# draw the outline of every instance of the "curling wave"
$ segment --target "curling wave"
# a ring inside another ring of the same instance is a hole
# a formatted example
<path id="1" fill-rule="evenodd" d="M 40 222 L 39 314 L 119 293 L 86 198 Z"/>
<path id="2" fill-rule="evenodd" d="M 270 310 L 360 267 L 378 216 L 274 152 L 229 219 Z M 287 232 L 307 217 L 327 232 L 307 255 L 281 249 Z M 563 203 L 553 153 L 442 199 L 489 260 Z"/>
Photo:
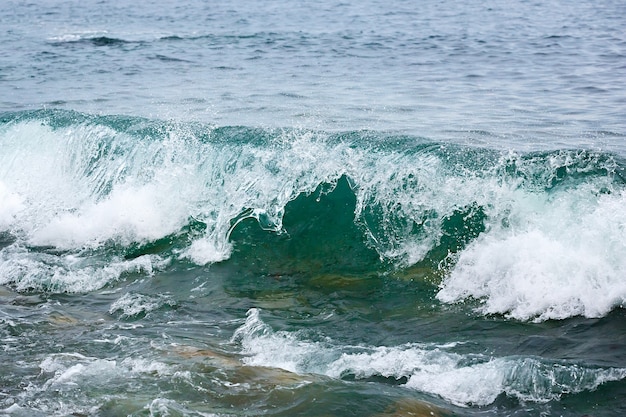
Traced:
<path id="1" fill-rule="evenodd" d="M 626 233 L 624 161 L 616 155 L 586 150 L 561 150 L 521 153 L 430 142 L 426 139 L 375 132 L 330 133 L 292 129 L 260 129 L 234 126 L 222 127 L 117 116 L 97 116 L 54 110 L 2 114 L 0 123 L 0 282 L 22 290 L 33 289 L 75 292 L 90 291 L 114 283 L 127 273 L 143 274 L 181 262 L 203 265 L 218 262 L 248 263 L 269 271 L 298 269 L 299 261 L 328 272 L 375 270 L 425 268 L 441 279 L 437 298 L 445 304 L 477 299 L 477 311 L 525 320 L 560 319 L 577 315 L 597 317 L 625 304 L 626 288 L 621 271 L 626 270 Z"/>

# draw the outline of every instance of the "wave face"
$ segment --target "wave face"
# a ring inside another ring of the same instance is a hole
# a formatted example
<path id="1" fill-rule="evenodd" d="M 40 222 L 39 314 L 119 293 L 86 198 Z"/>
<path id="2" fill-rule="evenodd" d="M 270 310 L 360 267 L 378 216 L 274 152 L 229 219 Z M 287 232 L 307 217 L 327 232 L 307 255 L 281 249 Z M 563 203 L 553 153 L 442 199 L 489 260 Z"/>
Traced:
<path id="1" fill-rule="evenodd" d="M 64 111 L 43 110 L 4 114 L 0 118 L 0 283 L 23 291 L 88 292 L 110 285 L 128 274 L 149 274 L 178 265 L 208 265 L 219 263 L 248 266 L 270 275 L 313 269 L 324 272 L 400 271 L 408 277 L 429 277 L 438 281 L 437 299 L 444 303 L 471 302 L 480 314 L 502 314 L 513 319 L 541 321 L 575 316 L 600 317 L 626 303 L 626 259 L 625 164 L 622 158 L 608 153 L 573 149 L 520 153 L 438 143 L 423 138 L 364 131 L 329 133 L 308 130 L 225 127 L 117 116 L 96 116 Z"/>

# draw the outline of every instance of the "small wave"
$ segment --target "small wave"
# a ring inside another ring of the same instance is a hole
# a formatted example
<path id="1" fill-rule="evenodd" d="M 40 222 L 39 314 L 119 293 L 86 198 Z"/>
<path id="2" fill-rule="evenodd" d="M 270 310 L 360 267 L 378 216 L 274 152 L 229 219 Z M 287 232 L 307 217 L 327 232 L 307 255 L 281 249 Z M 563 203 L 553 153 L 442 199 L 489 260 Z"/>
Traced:
<path id="1" fill-rule="evenodd" d="M 98 47 L 117 46 L 131 43 L 133 42 L 119 38 L 111 37 L 104 35 L 88 34 L 72 34 L 51 38 L 52 44 L 56 46 L 73 45 L 79 44 L 90 45 Z"/>
<path id="2" fill-rule="evenodd" d="M 191 61 L 184 59 L 168 56 L 160 54 L 157 54 L 152 57 L 148 57 L 151 59 L 160 60 L 158 61 L 167 62 L 171 62 L 175 63 L 182 62 L 186 63 L 191 62 Z"/>
<path id="3" fill-rule="evenodd" d="M 0 285 L 9 285 L 19 291 L 35 291 L 49 293 L 85 293 L 97 290 L 114 283 L 126 276 L 137 274 L 151 276 L 155 270 L 162 269 L 170 262 L 157 256 L 144 256 L 130 260 L 122 260 L 116 257 L 104 256 L 100 257 L 68 253 L 62 254 L 47 253 L 25 248 L 15 244 L 0 250 Z"/>
<path id="4" fill-rule="evenodd" d="M 41 372 L 37 382 L 31 385 L 24 395 L 30 414 L 39 409 L 47 415 L 68 415 L 85 414 L 85 404 L 93 404 L 93 398 L 101 395 L 103 389 L 126 387 L 132 391 L 134 383 L 143 378 L 164 377 L 172 377 L 175 373 L 172 367 L 161 362 L 148 360 L 141 358 L 127 358 L 122 360 L 98 358 L 84 355 L 75 352 L 48 355 L 39 365 Z M 54 396 L 39 400 L 47 392 L 54 392 Z M 38 401 L 27 401 L 32 398 Z"/>
<path id="5" fill-rule="evenodd" d="M 284 331 L 274 332 L 260 317 L 259 310 L 253 309 L 248 312 L 247 320 L 235 333 L 232 341 L 239 344 L 245 357 L 244 361 L 247 365 L 277 367 L 291 372 L 320 374 L 334 378 L 364 380 L 380 377 L 378 381 L 390 380 L 421 392 L 440 397 L 457 406 L 483 406 L 491 404 L 502 394 L 528 402 L 546 402 L 558 400 L 563 396 L 594 390 L 604 383 L 626 379 L 626 369 L 590 367 L 561 361 L 557 362 L 533 357 L 507 357 L 495 358 L 481 354 L 461 354 L 453 352 L 454 344 L 443 345 L 410 343 L 398 346 L 349 346 L 337 345 L 331 341 L 315 342 L 304 339 L 299 334 Z"/>
<path id="6" fill-rule="evenodd" d="M 114 314 L 119 312 L 122 318 L 140 318 L 154 311 L 163 307 L 175 307 L 176 305 L 175 301 L 168 296 L 163 294 L 154 296 L 148 296 L 140 294 L 126 293 L 112 304 L 109 310 L 109 314 Z"/>
<path id="7" fill-rule="evenodd" d="M 120 45 L 128 43 L 128 41 L 118 38 L 114 38 L 103 36 L 98 37 L 87 38 L 83 40 L 92 44 L 95 46 L 113 46 Z"/>

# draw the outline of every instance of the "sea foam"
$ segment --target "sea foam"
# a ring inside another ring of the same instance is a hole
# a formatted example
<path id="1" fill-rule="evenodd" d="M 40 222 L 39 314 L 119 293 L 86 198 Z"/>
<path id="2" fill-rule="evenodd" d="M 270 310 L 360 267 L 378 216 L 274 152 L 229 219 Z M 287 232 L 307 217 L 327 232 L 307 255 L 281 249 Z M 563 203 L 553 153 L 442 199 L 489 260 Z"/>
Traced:
<path id="1" fill-rule="evenodd" d="M 505 228 L 494 226 L 460 253 L 452 270 L 442 283 L 437 297 L 443 302 L 455 302 L 469 298 L 481 300 L 480 311 L 486 314 L 500 313 L 521 320 L 534 320 L 561 319 L 573 316 L 600 317 L 626 302 L 626 285 L 622 272 L 626 267 L 626 260 L 623 255 L 626 251 L 626 216 L 622 208 L 626 202 L 624 191 L 595 197 L 587 187 L 581 186 L 577 189 L 545 197 L 541 203 L 534 202 L 535 213 L 518 211 L 515 223 Z"/>

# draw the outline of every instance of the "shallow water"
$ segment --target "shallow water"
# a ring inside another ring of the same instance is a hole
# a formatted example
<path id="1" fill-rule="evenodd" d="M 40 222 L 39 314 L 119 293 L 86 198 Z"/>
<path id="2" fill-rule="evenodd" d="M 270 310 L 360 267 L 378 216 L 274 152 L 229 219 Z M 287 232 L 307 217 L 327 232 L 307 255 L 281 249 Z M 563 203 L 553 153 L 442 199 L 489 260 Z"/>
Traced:
<path id="1" fill-rule="evenodd" d="M 626 413 L 625 238 L 626 167 L 624 86 L 626 42 L 621 2 L 485 4 L 384 2 L 307 4 L 190 2 L 184 5 L 157 0 L 148 3 L 6 2 L 0 10 L 0 180 L 0 416 L 155 416 L 308 415 L 611 416 Z"/>

